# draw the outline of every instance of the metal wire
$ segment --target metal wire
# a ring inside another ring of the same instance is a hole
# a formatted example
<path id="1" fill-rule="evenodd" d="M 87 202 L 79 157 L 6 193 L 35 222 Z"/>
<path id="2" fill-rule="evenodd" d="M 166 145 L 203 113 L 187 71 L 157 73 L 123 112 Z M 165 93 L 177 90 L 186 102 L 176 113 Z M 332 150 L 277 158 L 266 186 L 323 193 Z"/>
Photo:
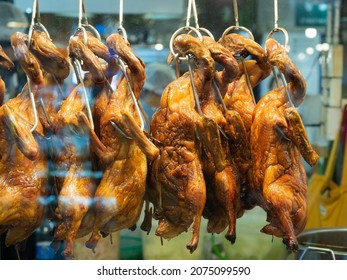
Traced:
<path id="1" fill-rule="evenodd" d="M 278 12 L 278 0 L 274 0 L 274 27 L 275 29 L 278 28 L 279 25 L 278 24 L 279 19 Z"/>
<path id="2" fill-rule="evenodd" d="M 41 23 L 41 19 L 40 15 L 39 6 L 38 0 L 34 0 L 33 4 L 32 13 L 31 23 L 30 24 L 28 34 L 28 43 L 27 45 L 29 48 L 31 43 L 33 31 L 37 28 L 37 29 L 41 29 L 46 34 L 49 39 L 50 37 L 50 36 L 47 30 L 43 24 Z"/>
<path id="3" fill-rule="evenodd" d="M 126 70 L 127 66 L 126 66 L 123 61 L 119 56 L 117 59 L 117 62 L 119 66 L 123 73 L 126 80 L 127 85 L 132 98 L 135 105 L 136 110 L 138 114 L 140 121 L 140 126 L 141 130 L 144 130 L 144 121 L 141 110 L 138 103 L 138 100 L 137 100 L 133 90 Z"/>
<path id="4" fill-rule="evenodd" d="M 233 0 L 234 14 L 235 22 L 235 26 L 237 26 L 238 28 L 239 24 L 239 20 L 238 9 L 238 5 L 237 0 Z"/>
<path id="5" fill-rule="evenodd" d="M 90 123 L 91 128 L 94 129 L 94 124 L 91 110 L 89 102 L 88 96 L 85 85 L 83 79 L 82 74 L 82 70 L 80 62 L 78 60 L 74 59 L 73 62 L 73 68 L 74 66 L 75 73 L 78 78 L 78 79 L 82 86 L 83 96 L 84 98 L 87 111 L 87 115 Z"/>
<path id="6" fill-rule="evenodd" d="M 244 59 L 245 58 L 241 57 L 241 62 L 243 66 L 245 76 L 246 76 L 247 85 L 251 93 L 251 94 L 254 104 L 256 104 L 256 102 L 253 89 L 250 79 L 248 72 L 246 68 L 245 61 L 244 63 Z"/>
<path id="7" fill-rule="evenodd" d="M 119 34 L 121 34 L 124 38 L 126 42 L 127 40 L 127 34 L 125 29 L 123 25 L 124 22 L 123 17 L 124 12 L 123 9 L 123 0 L 120 0 L 119 9 L 119 25 L 118 30 Z"/>
<path id="8" fill-rule="evenodd" d="M 84 0 L 79 0 L 79 19 L 78 26 L 79 28 L 83 26 L 81 25 L 88 25 L 87 13 L 86 12 Z M 84 23 L 82 22 L 83 20 L 84 18 Z"/>
<path id="9" fill-rule="evenodd" d="M 200 101 L 199 99 L 198 92 L 195 85 L 193 73 L 192 66 L 192 61 L 193 57 L 192 55 L 188 55 L 188 66 L 190 77 L 192 87 L 195 101 L 196 105 L 196 109 L 199 114 L 200 115 L 202 116 L 203 114 L 201 108 Z"/>
<path id="10" fill-rule="evenodd" d="M 29 93 L 30 98 L 31 102 L 31 105 L 33 110 L 34 120 L 34 124 L 30 131 L 32 132 L 35 131 L 38 125 L 38 119 L 37 110 L 36 108 L 34 95 L 31 89 L 31 84 L 30 79 L 27 75 L 27 81 Z"/>

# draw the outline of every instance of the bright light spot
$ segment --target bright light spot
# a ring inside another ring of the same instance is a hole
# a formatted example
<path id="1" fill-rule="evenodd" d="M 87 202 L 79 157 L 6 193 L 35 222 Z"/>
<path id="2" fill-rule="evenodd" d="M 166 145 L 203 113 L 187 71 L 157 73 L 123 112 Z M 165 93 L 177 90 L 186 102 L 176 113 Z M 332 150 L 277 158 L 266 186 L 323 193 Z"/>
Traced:
<path id="1" fill-rule="evenodd" d="M 327 51 L 331 48 L 330 47 L 328 43 L 323 43 L 322 45 L 322 49 L 323 51 Z"/>
<path id="2" fill-rule="evenodd" d="M 319 53 L 320 52 L 323 50 L 322 44 L 318 44 L 316 45 L 316 49 Z"/>
<path id="3" fill-rule="evenodd" d="M 26 8 L 25 12 L 28 14 L 31 14 L 32 13 L 32 9 L 30 8 Z"/>
<path id="4" fill-rule="evenodd" d="M 155 44 L 154 49 L 160 51 L 164 49 L 164 46 L 162 44 L 158 43 L 159 44 Z"/>
<path id="5" fill-rule="evenodd" d="M 316 37 L 317 35 L 317 29 L 315 28 L 307 28 L 305 31 L 305 36 L 308 38 L 312 39 Z"/>
<path id="6" fill-rule="evenodd" d="M 24 22 L 21 22 L 11 21 L 7 23 L 7 27 L 10 28 L 24 28 L 28 27 L 28 24 Z"/>
<path id="7" fill-rule="evenodd" d="M 317 44 L 316 47 L 315 47 L 318 52 L 327 51 L 328 51 L 330 47 L 328 43 L 324 43 L 322 44 Z"/>
<path id="8" fill-rule="evenodd" d="M 319 11 L 323 12 L 327 10 L 328 9 L 328 5 L 324 3 L 322 3 L 318 5 L 318 7 Z"/>
<path id="9" fill-rule="evenodd" d="M 315 48 L 309 47 L 306 49 L 306 54 L 311 55 L 313 55 L 315 50 L 313 49 Z"/>
<path id="10" fill-rule="evenodd" d="M 299 53 L 298 56 L 299 61 L 300 60 L 304 60 L 306 57 L 307 56 L 303 53 Z"/>

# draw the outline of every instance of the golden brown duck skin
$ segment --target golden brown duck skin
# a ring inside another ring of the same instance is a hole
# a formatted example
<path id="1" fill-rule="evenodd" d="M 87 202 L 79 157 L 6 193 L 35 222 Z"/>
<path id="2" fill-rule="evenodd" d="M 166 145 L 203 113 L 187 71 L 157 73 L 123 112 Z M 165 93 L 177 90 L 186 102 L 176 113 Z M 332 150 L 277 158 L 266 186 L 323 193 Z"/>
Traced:
<path id="1" fill-rule="evenodd" d="M 62 103 L 53 124 L 54 136 L 52 137 L 59 148 L 56 152 L 56 156 L 54 160 L 58 171 L 65 176 L 55 178 L 55 187 L 59 193 L 57 210 L 60 215 L 59 225 L 55 231 L 53 246 L 57 244 L 62 240 L 66 240 L 66 246 L 62 253 L 65 257 L 73 257 L 74 253 L 73 247 L 75 239 L 88 234 L 92 231 L 95 214 L 92 203 L 97 185 L 96 180 L 92 175 L 92 167 L 90 164 L 90 150 L 88 129 L 84 123 L 80 121 L 86 113 L 86 104 L 82 92 L 82 84 L 79 84 Z M 82 61 L 85 70 L 89 71 L 84 80 L 84 85 L 88 87 L 94 87 L 93 74 L 97 74 L 96 81 L 102 70 L 101 64 L 94 54 L 83 44 L 77 36 L 70 41 L 70 55 L 75 59 Z M 87 61 L 82 60 L 88 56 Z"/>
<path id="2" fill-rule="evenodd" d="M 212 233 L 220 233 L 228 227 L 225 237 L 234 244 L 236 237 L 236 218 L 241 216 L 243 212 L 241 208 L 240 197 L 240 183 L 238 171 L 230 151 L 228 139 L 218 131 L 220 138 L 222 150 L 226 163 L 223 169 L 217 169 L 213 162 L 213 155 L 205 149 L 202 156 L 203 164 L 203 170 L 206 183 L 206 190 L 207 196 L 206 203 L 203 214 L 208 220 L 207 232 Z M 201 108 L 204 116 L 218 124 L 219 128 L 224 131 L 228 138 L 236 138 L 234 131 L 239 124 L 238 122 L 233 122 L 229 123 L 227 116 L 234 113 L 230 110 L 224 111 L 220 100 L 218 99 L 216 90 L 213 86 L 211 78 L 206 84 L 200 95 Z M 212 58 L 225 69 L 216 73 L 213 78 L 217 80 L 217 83 L 224 84 L 228 84 L 238 77 L 239 73 L 239 67 L 233 53 L 209 37 L 204 37 L 203 43 L 208 49 Z"/>
<path id="3" fill-rule="evenodd" d="M 34 55 L 30 52 L 27 45 L 28 43 L 28 35 L 20 32 L 17 32 L 12 35 L 10 39 L 11 41 L 11 45 L 14 51 L 14 54 L 23 70 L 27 75 L 32 82 L 36 85 L 43 85 L 44 81 L 43 80 L 43 74 L 38 61 Z"/>
<path id="4" fill-rule="evenodd" d="M 84 43 L 82 38 L 78 36 L 74 36 L 70 39 L 69 44 L 69 55 L 71 59 L 77 58 L 81 61 L 83 61 L 82 68 L 85 71 L 89 71 L 91 72 L 91 76 L 94 82 L 97 83 L 103 83 L 105 80 L 105 76 L 104 71 L 99 60 L 94 54 Z M 93 65 L 93 67 L 84 66 L 87 65 Z"/>
<path id="5" fill-rule="evenodd" d="M 252 194 L 257 204 L 267 211 L 267 220 L 269 224 L 263 227 L 262 232 L 282 238 L 288 249 L 294 251 L 299 248 L 295 236 L 304 229 L 307 218 L 307 186 L 305 170 L 301 158 L 302 154 L 306 161 L 312 165 L 316 163 L 319 157 L 317 153 L 313 150 L 309 142 L 299 115 L 296 110 L 290 103 L 285 88 L 282 86 L 271 91 L 264 96 L 255 107 L 253 121 L 251 129 L 251 149 L 253 162 L 252 171 Z M 287 53 L 279 43 L 273 39 L 268 39 L 266 43 L 269 61 L 280 69 L 288 80 L 288 90 L 294 104 L 300 104 L 305 96 L 306 83 L 300 72 L 291 61 Z"/>
<path id="6" fill-rule="evenodd" d="M 0 44 L 0 67 L 10 70 L 14 68 L 14 65 L 10 58 L 8 57 L 1 46 Z M 2 105 L 4 98 L 6 90 L 6 86 L 4 82 L 1 78 L 1 75 L 0 78 L 0 106 Z"/>
<path id="7" fill-rule="evenodd" d="M 158 155 L 159 151 L 140 129 L 140 121 L 126 81 L 123 75 L 116 90 L 110 98 L 104 113 L 100 118 L 99 136 L 90 128 L 91 141 L 93 149 L 100 161 L 100 167 L 103 172 L 103 176 L 95 194 L 95 220 L 91 237 L 86 243 L 87 247 L 94 249 L 101 237 L 99 231 L 107 234 L 121 229 L 133 227 L 137 223 L 143 206 L 147 173 L 147 157 L 153 159 Z M 143 86 L 145 77 L 144 64 L 139 58 L 135 56 L 129 45 L 120 34 L 112 34 L 106 40 L 107 46 L 127 64 L 127 72 L 130 84 L 137 99 Z M 88 123 L 84 115 L 80 121 Z M 116 130 L 114 124 L 119 128 Z M 125 137 L 124 134 L 131 138 Z"/>
<path id="8" fill-rule="evenodd" d="M 69 75 L 70 71 L 70 65 L 68 60 L 67 53 L 65 53 L 54 45 L 52 41 L 45 32 L 34 30 L 32 34 L 32 38 L 29 49 L 32 54 L 37 58 L 40 63 L 42 68 L 47 72 L 55 76 L 59 80 L 63 80 Z"/>
<path id="9" fill-rule="evenodd" d="M 160 142 L 160 156 L 154 161 L 151 171 L 151 181 L 148 192 L 149 199 L 154 205 L 154 217 L 159 220 L 156 235 L 169 239 L 178 235 L 192 226 L 192 237 L 187 246 L 191 253 L 198 247 L 200 224 L 206 198 L 206 187 L 201 159 L 200 157 L 202 152 L 201 146 L 203 145 L 207 152 L 213 155 L 214 167 L 221 171 L 225 168 L 226 162 L 216 121 L 198 113 L 189 73 L 186 73 L 167 86 L 163 93 L 159 109 L 153 116 L 151 127 L 152 136 Z M 197 38 L 184 34 L 176 37 L 174 41 L 174 47 L 181 56 L 192 55 L 199 66 L 193 71 L 193 80 L 199 95 L 204 94 L 204 90 L 215 74 L 214 62 L 208 49 Z M 218 116 L 222 115 L 218 111 Z"/>
<path id="10" fill-rule="evenodd" d="M 55 187 L 59 193 L 57 210 L 61 216 L 62 219 L 55 233 L 54 242 L 62 240 L 66 240 L 66 246 L 62 253 L 65 257 L 74 257 L 73 245 L 76 238 L 81 237 L 80 230 L 83 220 L 89 211 L 93 212 L 92 203 L 96 187 L 96 183 L 91 172 L 91 166 L 87 164 L 90 162 L 89 151 L 89 135 L 87 129 L 84 129 L 82 124 L 79 123 L 78 117 L 84 110 L 85 104 L 81 92 L 81 85 L 78 85 L 63 102 L 61 107 L 57 114 L 53 124 L 54 132 L 52 139 L 54 146 L 59 148 L 55 153 L 54 161 L 58 172 L 59 173 L 55 180 Z M 92 228 L 90 225 L 89 229 L 81 229 L 87 234 L 91 232 Z"/>
<path id="11" fill-rule="evenodd" d="M 237 55 L 241 56 L 252 55 L 253 59 L 245 61 L 239 64 L 239 76 L 228 84 L 224 85 L 220 85 L 221 90 L 224 95 L 224 101 L 227 108 L 232 111 L 232 114 L 227 114 L 226 118 L 231 123 L 239 123 L 238 127 L 232 127 L 236 137 L 231 137 L 229 142 L 232 155 L 239 171 L 242 188 L 241 193 L 243 206 L 246 210 L 254 207 L 248 197 L 249 191 L 250 177 L 249 170 L 252 164 L 251 160 L 250 143 L 250 132 L 252 121 L 252 117 L 255 105 L 250 87 L 253 88 L 270 74 L 272 68 L 266 56 L 265 51 L 258 43 L 237 33 L 232 33 L 220 38 L 219 43 Z M 247 81 L 247 74 L 249 78 L 250 84 Z"/>
<path id="12" fill-rule="evenodd" d="M 0 76 L 0 107 L 3 103 L 3 102 L 6 90 L 6 86 L 4 82 L 1 78 Z"/>
<path id="13" fill-rule="evenodd" d="M 7 232 L 5 243 L 9 246 L 17 244 L 28 238 L 41 223 L 43 221 L 45 208 L 42 202 L 46 193 L 46 162 L 33 135 L 30 131 L 34 123 L 33 114 L 27 86 L 23 90 L 17 97 L 11 99 L 0 107 L 0 120 L 1 124 L 0 129 L 0 228 L 1 233 Z M 39 123 L 35 133 L 43 136 L 43 130 Z"/>
<path id="14" fill-rule="evenodd" d="M 12 70 L 14 67 L 14 65 L 12 61 L 11 60 L 4 51 L 1 45 L 0 46 L 0 67 L 4 68 L 8 70 Z"/>
<path id="15" fill-rule="evenodd" d="M 116 61 L 110 54 L 108 47 L 104 44 L 90 32 L 85 32 L 87 33 L 80 32 L 78 35 L 79 37 L 94 54 L 100 58 L 101 58 L 107 63 L 104 68 L 104 71 L 107 78 L 112 78 L 119 70 L 119 68 L 116 62 Z M 86 38 L 85 37 L 86 34 Z"/>

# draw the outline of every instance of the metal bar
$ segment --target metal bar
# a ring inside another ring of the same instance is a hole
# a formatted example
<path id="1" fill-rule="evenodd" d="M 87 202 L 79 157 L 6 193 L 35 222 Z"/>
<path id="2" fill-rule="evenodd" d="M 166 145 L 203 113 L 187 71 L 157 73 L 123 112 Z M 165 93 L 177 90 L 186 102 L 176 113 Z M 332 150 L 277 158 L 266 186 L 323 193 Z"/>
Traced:
<path id="1" fill-rule="evenodd" d="M 144 120 L 141 111 L 139 107 L 138 100 L 137 100 L 131 85 L 126 69 L 126 66 L 120 57 L 118 59 L 118 63 L 123 73 L 126 80 L 127 85 L 132 98 L 137 112 L 140 120 L 140 126 L 141 130 L 144 130 Z"/>
<path id="2" fill-rule="evenodd" d="M 35 23 L 35 20 L 38 8 L 37 9 L 38 5 L 38 0 L 34 0 L 33 4 L 32 13 L 31 21 L 28 33 L 28 47 L 29 47 L 31 43 L 32 35 Z"/>
<path id="3" fill-rule="evenodd" d="M 191 15 L 192 3 L 193 0 L 188 0 L 187 14 L 186 21 L 186 27 L 189 27 L 190 25 L 190 19 Z"/>
<path id="4" fill-rule="evenodd" d="M 215 79 L 214 77 L 212 81 L 213 82 L 213 86 L 217 95 L 218 99 L 219 99 L 219 103 L 222 105 L 223 112 L 224 114 L 227 110 L 227 107 L 226 106 L 223 98 L 219 88 Z"/>
<path id="5" fill-rule="evenodd" d="M 189 71 L 191 82 L 192 87 L 195 101 L 196 105 L 197 112 L 202 116 L 203 114 L 201 108 L 201 107 L 197 90 L 195 84 L 193 74 L 192 65 L 191 67 L 192 56 L 190 55 L 188 55 L 188 65 Z"/>
<path id="6" fill-rule="evenodd" d="M 50 125 L 48 126 L 52 126 L 52 124 L 48 115 L 48 112 L 47 111 L 43 100 L 41 96 L 39 100 L 39 101 L 42 108 L 43 112 L 48 124 Z"/>
<path id="7" fill-rule="evenodd" d="M 79 0 L 79 17 L 78 24 L 78 28 L 81 28 L 82 26 L 83 6 L 83 0 Z"/>
<path id="8" fill-rule="evenodd" d="M 287 82 L 283 73 L 281 73 L 281 79 L 286 91 L 287 96 L 291 107 L 295 107 L 294 103 L 293 103 L 292 99 L 288 90 Z"/>
<path id="9" fill-rule="evenodd" d="M 119 24 L 121 28 L 123 25 L 123 0 L 120 0 L 119 13 Z"/>
<path id="10" fill-rule="evenodd" d="M 251 93 L 254 104 L 256 104 L 256 102 L 252 86 L 248 72 L 246 68 L 246 67 L 243 57 L 240 57 L 241 61 L 244 71 L 245 74 L 248 87 Z"/>
<path id="11" fill-rule="evenodd" d="M 73 63 L 74 69 L 77 77 L 78 74 L 79 80 L 82 86 L 83 94 L 87 111 L 88 118 L 92 129 L 94 129 L 94 124 L 91 110 L 89 102 L 88 96 L 85 85 L 83 81 L 82 75 L 82 71 L 80 63 L 78 60 L 74 60 Z"/>
<path id="12" fill-rule="evenodd" d="M 274 28 L 278 28 L 279 25 L 278 24 L 279 19 L 278 12 L 278 0 L 274 0 Z"/>
<path id="13" fill-rule="evenodd" d="M 193 12 L 195 23 L 195 28 L 199 29 L 198 16 L 196 4 L 195 0 L 192 0 L 192 4 Z"/>
<path id="14" fill-rule="evenodd" d="M 38 123 L 38 117 L 36 107 L 34 95 L 31 89 L 31 86 L 29 77 L 27 75 L 27 81 L 29 93 L 30 98 L 31 102 L 31 105 L 33 110 L 34 120 L 34 124 L 30 131 L 32 132 L 36 130 Z"/>
<path id="15" fill-rule="evenodd" d="M 238 9 L 238 5 L 237 0 L 233 0 L 234 14 L 235 22 L 235 26 L 237 26 L 238 28 L 239 24 L 239 20 Z"/>

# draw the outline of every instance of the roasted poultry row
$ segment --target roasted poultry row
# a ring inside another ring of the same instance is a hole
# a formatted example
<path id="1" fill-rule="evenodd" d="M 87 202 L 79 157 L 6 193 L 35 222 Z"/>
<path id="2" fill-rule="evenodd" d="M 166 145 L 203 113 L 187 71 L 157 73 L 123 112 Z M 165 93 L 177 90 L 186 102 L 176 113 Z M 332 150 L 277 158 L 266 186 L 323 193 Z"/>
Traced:
<path id="1" fill-rule="evenodd" d="M 30 43 L 26 34 L 16 33 L 10 38 L 18 61 L 28 77 L 28 83 L 18 96 L 0 106 L 1 126 L 0 210 L 0 234 L 7 231 L 6 246 L 18 244 L 32 234 L 46 216 L 56 223 L 52 245 L 57 250 L 64 241 L 63 255 L 73 258 L 73 245 L 76 238 L 92 234 L 85 245 L 94 250 L 100 238 L 122 229 L 135 229 L 145 203 L 145 218 L 141 226 L 144 231 L 150 232 L 152 218 L 159 220 L 155 235 L 170 239 L 192 227 L 193 236 L 187 246 L 191 253 L 198 247 L 201 217 L 208 219 L 207 232 L 220 233 L 227 229 L 225 237 L 233 244 L 236 238 L 236 219 L 241 217 L 245 211 L 259 205 L 267 212 L 269 225 L 265 226 L 262 231 L 282 238 L 290 250 L 297 250 L 295 235 L 303 230 L 307 217 L 306 179 L 301 156 L 310 164 L 315 164 L 318 158 L 308 141 L 300 116 L 289 101 L 287 91 L 296 107 L 303 101 L 305 93 L 305 81 L 282 47 L 272 39 L 266 41 L 267 53 L 257 43 L 238 34 L 229 34 L 217 42 L 206 36 L 202 41 L 189 35 L 180 35 L 174 39 L 174 50 L 195 66 L 191 73 L 185 73 L 167 86 L 163 93 L 160 106 L 153 118 L 150 135 L 140 127 L 143 117 L 137 105 L 145 79 L 145 65 L 134 53 L 121 35 L 113 34 L 107 38 L 106 45 L 89 33 L 79 32 L 70 39 L 68 52 L 57 49 L 45 33 L 35 30 Z M 255 105 L 247 80 L 253 88 L 271 73 L 274 65 L 288 78 L 288 89 L 281 87 L 270 92 Z M 77 74 L 80 66 L 87 74 L 79 77 L 79 83 L 71 93 L 63 93 L 60 88 L 70 71 L 69 56 Z M 120 77 L 115 91 L 110 86 L 111 78 L 120 71 Z M 1 52 L 1 66 L 10 67 L 11 61 Z M 252 55 L 254 59 L 239 63 L 234 57 Z M 44 198 L 53 193 L 57 198 L 56 203 L 47 203 Z M 31 106 L 30 92 L 35 97 L 36 107 Z M 37 108 L 38 122 L 35 129 L 35 117 L 33 108 Z M 221 71 L 216 70 L 216 62 L 222 67 Z"/>

